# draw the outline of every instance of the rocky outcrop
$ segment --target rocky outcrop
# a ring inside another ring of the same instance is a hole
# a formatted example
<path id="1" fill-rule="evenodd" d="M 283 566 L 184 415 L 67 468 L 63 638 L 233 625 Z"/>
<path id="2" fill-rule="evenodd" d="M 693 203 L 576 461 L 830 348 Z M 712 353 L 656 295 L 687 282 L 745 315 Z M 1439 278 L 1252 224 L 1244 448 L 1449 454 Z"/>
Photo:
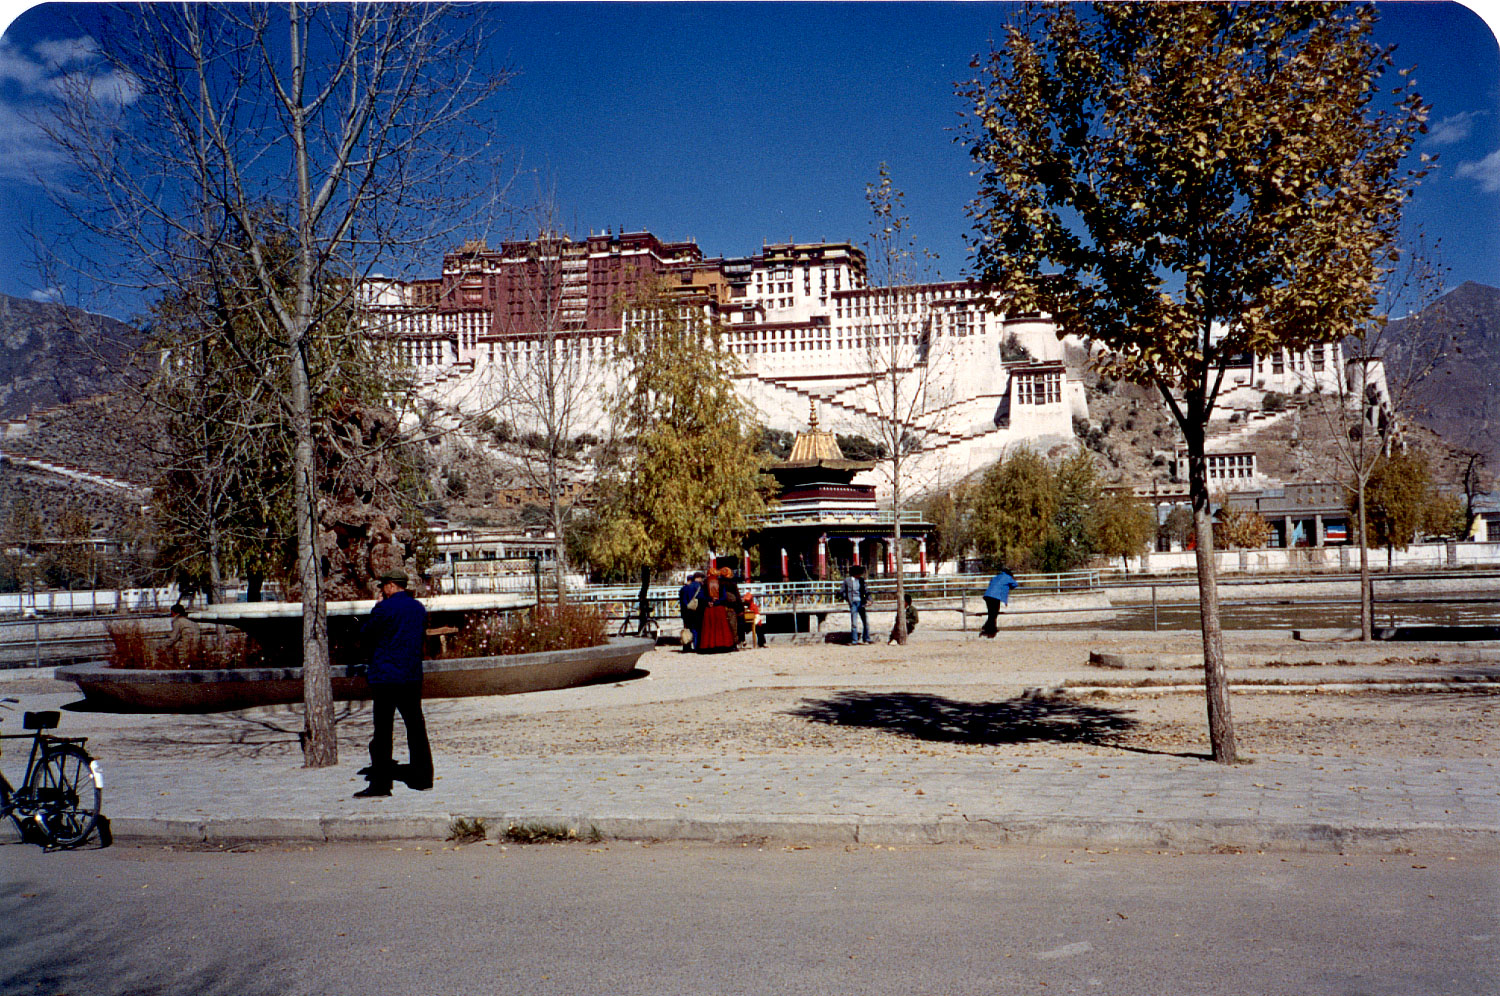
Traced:
<path id="1" fill-rule="evenodd" d="M 402 567 L 411 577 L 413 590 L 420 591 L 416 567 L 417 546 L 429 538 L 411 527 L 412 517 L 401 512 L 411 504 L 401 485 L 408 469 L 404 461 L 406 454 L 395 412 L 351 404 L 334 413 L 333 430 L 319 442 L 323 474 L 318 551 L 327 579 L 325 597 L 330 600 L 352 600 L 374 597 L 377 577 L 389 570 Z"/>

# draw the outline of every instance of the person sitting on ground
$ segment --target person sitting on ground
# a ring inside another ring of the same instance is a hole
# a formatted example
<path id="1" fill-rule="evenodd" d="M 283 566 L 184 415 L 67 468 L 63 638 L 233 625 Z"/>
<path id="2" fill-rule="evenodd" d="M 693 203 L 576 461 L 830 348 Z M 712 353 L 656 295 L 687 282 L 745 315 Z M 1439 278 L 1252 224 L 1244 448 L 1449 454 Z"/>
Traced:
<path id="1" fill-rule="evenodd" d="M 913 604 L 913 600 L 911 594 L 905 594 L 904 598 L 907 636 L 909 637 L 917 626 L 919 618 L 918 613 Z M 897 633 L 894 621 L 888 645 L 897 643 Z"/>
<path id="2" fill-rule="evenodd" d="M 766 645 L 766 641 L 762 626 L 763 622 L 760 611 L 760 607 L 751 590 L 747 589 L 743 592 L 743 609 L 740 639 L 748 646 L 757 646 L 763 649 Z"/>
<path id="3" fill-rule="evenodd" d="M 189 667 L 197 657 L 200 641 L 199 625 L 189 617 L 186 608 L 180 601 L 173 604 L 170 610 L 170 630 L 163 649 L 173 664 L 179 667 Z"/>

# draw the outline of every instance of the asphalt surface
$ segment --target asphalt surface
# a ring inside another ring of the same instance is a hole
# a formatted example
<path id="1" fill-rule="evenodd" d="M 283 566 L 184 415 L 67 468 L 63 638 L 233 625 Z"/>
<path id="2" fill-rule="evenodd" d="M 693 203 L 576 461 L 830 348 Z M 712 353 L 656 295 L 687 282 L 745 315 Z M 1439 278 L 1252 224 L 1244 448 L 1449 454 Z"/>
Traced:
<path id="1" fill-rule="evenodd" d="M 1500 876 L 1489 857 L 1430 853 L 1378 855 L 1113 853 L 1066 848 L 715 846 L 623 843 L 523 846 L 487 843 L 255 844 L 233 848 L 133 846 L 64 854 L 0 843 L 0 993 L 84 996 L 289 996 L 293 994 L 490 994 L 502 989 L 528 994 L 857 994 L 869 996 L 1047 993 L 1347 996 L 1491 996 L 1500 989 L 1495 922 Z"/>
<path id="2" fill-rule="evenodd" d="M 814 844 L 1025 844 L 1209 850 L 1228 848 L 1388 853 L 1402 849 L 1439 848 L 1455 853 L 1500 854 L 1500 762 L 1492 758 L 1261 756 L 1232 767 L 1171 753 L 1029 758 L 889 756 L 857 757 L 778 754 L 575 755 L 554 757 L 438 756 L 438 783 L 426 793 L 397 786 L 389 799 L 354 800 L 362 757 L 348 751 L 334 769 L 304 770 L 287 757 L 205 757 L 181 753 L 165 740 L 152 757 L 114 759 L 101 750 L 106 782 L 104 810 L 114 839 L 159 842 L 443 840 L 456 819 L 482 820 L 493 836 L 509 825 L 530 823 L 613 839 Z M 673 701 L 767 681 L 775 647 L 708 670 L 692 668 L 646 680 L 511 697 L 493 708 L 585 714 L 601 704 L 654 703 L 669 717 Z M 1400 669 L 1359 663 L 1376 655 L 1433 650 L 1295 647 L 1280 633 L 1267 648 L 1232 647 L 1231 664 L 1243 667 L 1256 659 L 1306 663 L 1231 674 L 1232 679 L 1315 685 L 1322 679 L 1353 687 L 1409 679 Z M 1043 665 L 1026 674 L 1040 686 L 1119 686 L 1139 681 L 1182 682 L 1182 672 Z M 1424 684 L 1463 683 L 1468 694 L 1492 694 L 1500 647 L 1450 648 L 1455 664 L 1445 673 L 1423 670 Z M 161 718 L 74 712 L 65 714 L 65 734 L 115 733 Z M 851 648 L 828 648 L 838 679 L 808 673 L 795 679 L 825 685 L 864 685 Z M 20 694 L 24 708 L 55 708 L 77 698 L 52 691 Z M 1320 653 L 1342 664 L 1329 673 L 1314 663 Z M 961 660 L 946 680 L 963 681 Z"/>

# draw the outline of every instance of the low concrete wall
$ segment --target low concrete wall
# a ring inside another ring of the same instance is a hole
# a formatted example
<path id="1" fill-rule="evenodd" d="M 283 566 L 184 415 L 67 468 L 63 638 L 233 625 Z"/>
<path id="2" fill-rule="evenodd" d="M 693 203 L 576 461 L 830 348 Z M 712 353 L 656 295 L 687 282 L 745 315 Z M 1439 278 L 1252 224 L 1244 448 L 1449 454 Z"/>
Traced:
<path id="1" fill-rule="evenodd" d="M 1357 579 L 1327 580 L 1252 580 L 1239 576 L 1218 579 L 1220 601 L 1243 600 L 1358 598 L 1359 586 Z M 1488 577 L 1427 578 L 1377 572 L 1372 574 L 1374 592 L 1377 602 L 1424 595 L 1457 594 L 1477 596 L 1500 594 L 1500 578 Z M 1196 577 L 1189 576 L 1167 580 L 1156 579 L 1156 598 L 1159 604 L 1197 603 L 1198 599 Z M 1127 586 L 1111 586 L 1108 590 L 1114 604 L 1150 604 L 1152 600 L 1152 583 Z"/>
<path id="2" fill-rule="evenodd" d="M 111 711 L 176 712 L 216 712 L 303 701 L 303 683 L 301 667 L 216 670 L 133 670 L 112 668 L 100 663 L 57 667 L 55 677 L 76 682 L 90 706 Z M 500 695 L 567 687 L 624 676 L 633 670 L 640 657 L 655 645 L 650 639 L 614 638 L 606 645 L 583 649 L 501 657 L 436 660 L 424 662 L 424 698 Z M 349 677 L 347 667 L 332 667 L 335 700 L 369 699 L 369 684 L 361 677 Z"/>
<path id="3" fill-rule="evenodd" d="M 1359 554 L 1357 546 L 1342 545 L 1338 546 L 1218 551 L 1214 554 L 1219 573 L 1323 571 L 1349 572 L 1358 570 Z M 1475 566 L 1500 566 L 1500 542 L 1419 543 L 1391 553 L 1390 565 L 1396 568 L 1448 569 Z M 1193 551 L 1152 552 L 1144 557 L 1130 559 L 1131 572 L 1196 571 L 1196 555 Z M 1371 548 L 1367 553 L 1371 568 L 1383 570 L 1387 567 L 1387 550 Z M 1111 567 L 1120 568 L 1116 560 Z"/>

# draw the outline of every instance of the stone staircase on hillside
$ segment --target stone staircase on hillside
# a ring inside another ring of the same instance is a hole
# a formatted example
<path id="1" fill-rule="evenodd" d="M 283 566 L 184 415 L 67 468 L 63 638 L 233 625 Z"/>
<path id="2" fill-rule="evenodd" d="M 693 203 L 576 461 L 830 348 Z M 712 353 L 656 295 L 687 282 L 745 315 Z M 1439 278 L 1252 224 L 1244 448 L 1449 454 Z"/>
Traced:
<path id="1" fill-rule="evenodd" d="M 147 486 L 110 477 L 70 464 L 50 462 L 0 451 L 0 462 L 35 471 L 68 478 L 77 481 L 124 492 L 143 501 L 150 497 L 151 489 Z"/>
<path id="2" fill-rule="evenodd" d="M 757 378 L 761 384 L 793 394 L 801 401 L 809 401 L 826 406 L 861 421 L 882 421 L 883 415 L 868 406 L 854 401 L 846 401 L 838 396 L 868 385 L 868 381 L 863 384 L 843 389 L 831 396 L 813 392 L 789 382 L 789 378 L 764 378 Z M 963 430 L 952 430 L 930 425 L 923 427 L 923 432 L 928 441 L 923 448 L 937 449 L 1001 431 L 997 426 L 980 424 Z M 945 415 L 961 412 L 966 406 L 973 414 L 983 417 L 998 405 L 1001 395 L 982 395 L 957 401 L 928 412 L 925 421 L 940 423 Z"/>

